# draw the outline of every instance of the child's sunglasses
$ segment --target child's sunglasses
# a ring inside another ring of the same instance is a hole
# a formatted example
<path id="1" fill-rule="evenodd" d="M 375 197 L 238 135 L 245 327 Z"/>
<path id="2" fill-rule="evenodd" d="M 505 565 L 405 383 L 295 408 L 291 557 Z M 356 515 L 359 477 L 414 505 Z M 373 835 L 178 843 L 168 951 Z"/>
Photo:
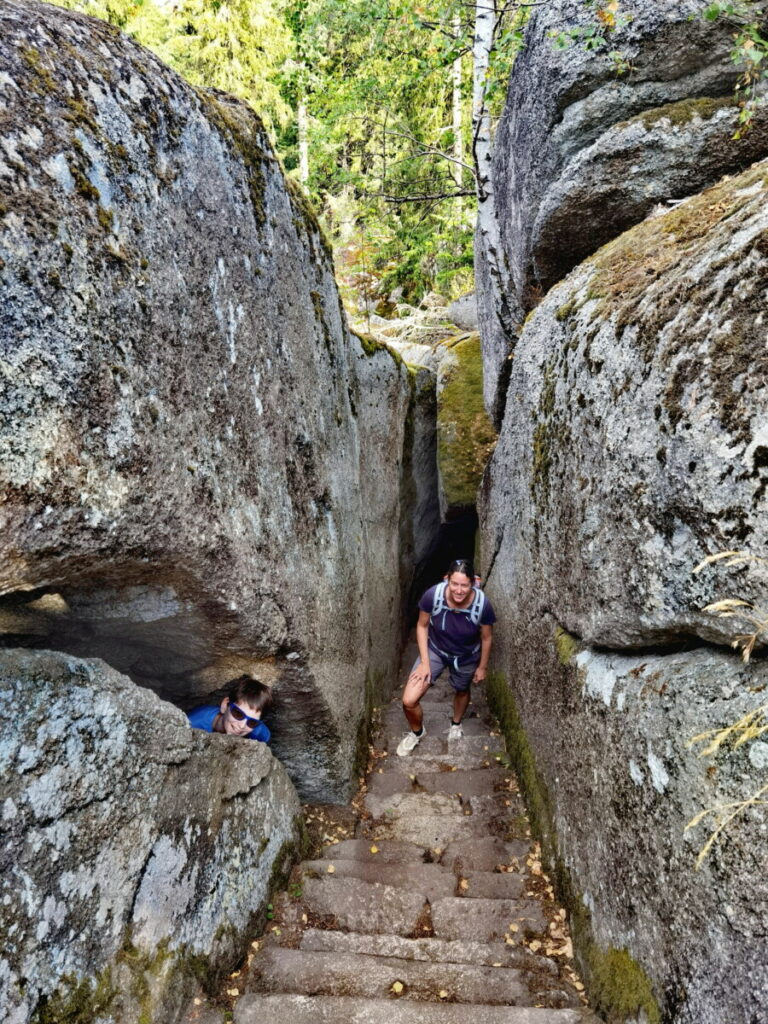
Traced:
<path id="1" fill-rule="evenodd" d="M 245 721 L 249 728 L 252 729 L 256 727 L 259 723 L 259 719 L 248 715 L 237 705 L 234 702 L 230 701 L 228 708 L 236 721 Z"/>

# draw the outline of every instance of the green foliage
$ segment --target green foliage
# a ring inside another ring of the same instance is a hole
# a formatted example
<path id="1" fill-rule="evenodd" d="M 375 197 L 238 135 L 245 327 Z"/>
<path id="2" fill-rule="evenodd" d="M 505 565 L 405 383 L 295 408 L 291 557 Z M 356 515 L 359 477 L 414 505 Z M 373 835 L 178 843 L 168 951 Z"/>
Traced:
<path id="1" fill-rule="evenodd" d="M 762 33 L 761 26 L 764 19 L 764 6 L 752 0 L 717 0 L 705 8 L 701 16 L 708 21 L 724 18 L 733 23 L 736 28 L 731 58 L 741 70 L 741 76 L 737 86 L 737 95 L 740 107 L 739 124 L 733 138 L 740 139 L 750 127 L 757 108 L 767 101 L 761 93 L 761 88 L 768 77 L 768 41 Z"/>

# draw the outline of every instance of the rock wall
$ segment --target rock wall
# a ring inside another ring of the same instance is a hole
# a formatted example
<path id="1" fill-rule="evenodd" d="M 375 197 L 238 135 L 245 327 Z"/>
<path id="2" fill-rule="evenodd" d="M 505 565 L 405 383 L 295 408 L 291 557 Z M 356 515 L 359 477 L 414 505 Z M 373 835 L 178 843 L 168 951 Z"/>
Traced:
<path id="1" fill-rule="evenodd" d="M 760 110 L 751 132 L 733 141 L 739 110 L 733 91 L 740 71 L 731 60 L 735 25 L 726 18 L 706 22 L 700 15 L 708 4 L 700 0 L 633 0 L 616 8 L 616 28 L 605 31 L 604 43 L 588 50 L 577 34 L 601 26 L 593 7 L 576 0 L 553 0 L 532 12 L 522 52 L 516 58 L 495 143 L 492 173 L 510 305 L 527 313 L 556 281 L 599 247 L 645 217 L 654 207 L 683 199 L 768 154 L 768 115 Z M 485 401 L 497 420 L 503 412 L 506 384 L 505 361 L 516 339 L 505 334 L 493 313 L 492 292 L 479 243 L 478 289 L 481 294 L 480 319 L 486 365 Z M 573 33 L 577 40 L 563 50 L 556 47 L 552 36 Z"/>
<path id="2" fill-rule="evenodd" d="M 0 761 L 4 839 L 0 856 L 0 918 L 3 942 L 0 982 L 0 1013 L 7 1024 L 35 1021 L 168 1022 L 177 1020 L 202 978 L 216 984 L 238 964 L 264 909 L 271 877 L 291 863 L 297 847 L 299 802 L 291 782 L 266 745 L 191 730 L 183 713 L 103 664 L 52 652 L 0 651 Z"/>
<path id="3" fill-rule="evenodd" d="M 725 645 L 748 624 L 701 611 L 708 602 L 736 595 L 764 605 L 768 573 L 761 565 L 692 574 L 697 562 L 724 549 L 766 552 L 766 299 L 768 295 L 768 165 L 765 161 L 627 232 L 589 258 L 550 292 L 529 319 L 516 346 L 501 436 L 485 476 L 480 520 L 489 592 L 500 619 L 494 661 L 515 694 L 509 715 L 518 763 L 544 842 L 548 867 L 568 896 L 580 955 L 598 1005 L 616 1020 L 668 1020 L 688 1024 L 757 1023 L 768 1004 L 768 948 L 764 934 L 766 809 L 758 806 L 729 828 L 699 874 L 694 871 L 695 856 L 708 836 L 705 825 L 685 835 L 685 825 L 699 810 L 749 797 L 762 783 L 766 744 L 755 742 L 706 766 L 686 745 L 696 734 L 728 724 L 758 702 L 766 671 L 763 658 L 746 669 Z M 498 700 L 509 699 L 497 677 Z"/>
<path id="4" fill-rule="evenodd" d="M 256 114 L 227 95 L 195 91 L 146 52 L 105 24 L 29 0 L 9 0 L 0 11 L 0 70 L 3 92 L 0 126 L 0 316 L 2 320 L 0 623 L 6 643 L 53 647 L 86 657 L 96 656 L 184 708 L 196 704 L 234 675 L 251 670 L 275 688 L 274 748 L 305 796 L 340 800 L 346 796 L 368 689 L 391 682 L 399 658 L 406 566 L 397 546 L 418 532 L 401 497 L 412 489 L 409 412 L 419 400 L 407 369 L 383 347 L 365 348 L 346 328 L 323 236 L 299 192 L 285 180 Z"/>

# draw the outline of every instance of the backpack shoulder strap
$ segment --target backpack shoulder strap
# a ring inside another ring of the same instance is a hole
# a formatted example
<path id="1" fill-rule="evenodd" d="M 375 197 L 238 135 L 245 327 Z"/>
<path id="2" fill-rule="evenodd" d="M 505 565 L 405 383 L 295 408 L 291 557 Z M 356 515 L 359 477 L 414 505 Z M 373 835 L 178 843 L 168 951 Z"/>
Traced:
<path id="1" fill-rule="evenodd" d="M 443 581 L 436 586 L 434 595 L 431 616 L 437 616 L 447 605 L 445 598 L 445 593 L 447 585 L 447 581 Z"/>
<path id="2" fill-rule="evenodd" d="M 475 597 L 469 611 L 471 621 L 475 626 L 479 625 L 485 604 L 485 594 L 479 586 L 475 586 Z"/>

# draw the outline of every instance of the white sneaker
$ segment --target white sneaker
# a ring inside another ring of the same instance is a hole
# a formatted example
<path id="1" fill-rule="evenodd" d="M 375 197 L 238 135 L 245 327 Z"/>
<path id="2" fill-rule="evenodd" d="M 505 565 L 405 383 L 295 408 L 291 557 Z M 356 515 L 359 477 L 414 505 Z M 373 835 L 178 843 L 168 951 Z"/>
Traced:
<path id="1" fill-rule="evenodd" d="M 463 737 L 463 731 L 461 725 L 452 723 L 451 724 L 448 731 L 448 741 L 459 739 Z"/>
<path id="2" fill-rule="evenodd" d="M 426 729 L 422 726 L 422 730 L 421 735 L 416 735 L 413 731 L 409 731 L 400 742 L 396 751 L 397 755 L 401 757 L 406 756 L 417 746 L 426 733 Z"/>

